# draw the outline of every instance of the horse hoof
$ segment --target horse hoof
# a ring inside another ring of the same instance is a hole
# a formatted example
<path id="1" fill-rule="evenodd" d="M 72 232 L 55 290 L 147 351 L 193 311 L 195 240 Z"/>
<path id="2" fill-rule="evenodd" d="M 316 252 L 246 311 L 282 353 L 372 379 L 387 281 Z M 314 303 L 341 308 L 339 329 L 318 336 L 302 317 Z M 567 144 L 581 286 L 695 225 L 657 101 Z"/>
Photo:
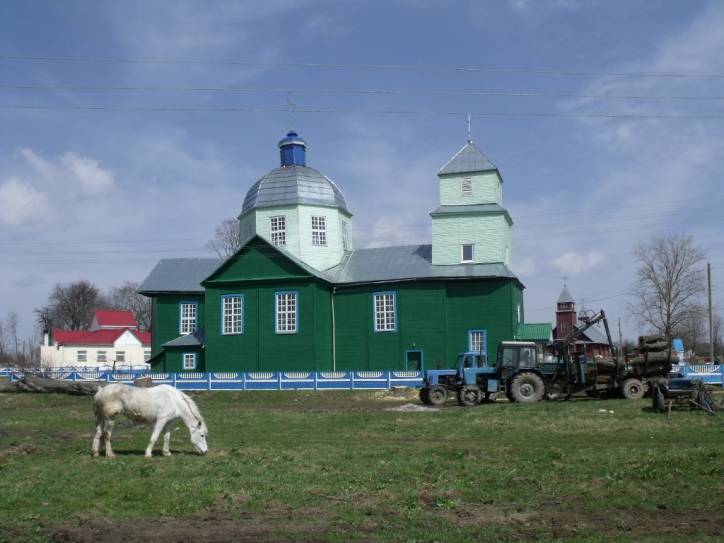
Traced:
<path id="1" fill-rule="evenodd" d="M 92 450 L 91 452 L 91 456 L 95 458 L 99 457 L 99 452 L 96 450 Z"/>
<path id="2" fill-rule="evenodd" d="M 152 454 L 147 453 L 143 455 L 145 456 L 144 457 L 148 459 L 152 458 Z"/>
<path id="3" fill-rule="evenodd" d="M 173 454 L 170 452 L 163 452 L 163 456 L 165 457 L 169 457 Z"/>
<path id="4" fill-rule="evenodd" d="M 113 453 L 107 453 L 106 456 L 106 458 L 108 458 L 112 459 L 116 457 L 117 456 Z"/>

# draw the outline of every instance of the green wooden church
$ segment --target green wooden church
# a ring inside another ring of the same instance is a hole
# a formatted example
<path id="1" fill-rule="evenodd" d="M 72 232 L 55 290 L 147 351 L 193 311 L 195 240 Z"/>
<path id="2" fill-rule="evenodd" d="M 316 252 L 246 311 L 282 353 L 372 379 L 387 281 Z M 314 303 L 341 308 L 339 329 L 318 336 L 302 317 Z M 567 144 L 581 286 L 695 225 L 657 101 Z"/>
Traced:
<path id="1" fill-rule="evenodd" d="M 238 218 L 242 247 L 228 259 L 185 258 L 160 260 L 138 290 L 153 299 L 153 345 L 152 368 L 157 371 L 251 371 L 410 370 L 449 366 L 461 350 L 494 351 L 500 341 L 523 337 L 523 285 L 510 270 L 512 220 L 502 203 L 502 176 L 470 139 L 439 171 L 439 205 L 431 212 L 432 244 L 355 249 L 352 242 L 353 220 L 342 192 L 330 178 L 306 164 L 307 143 L 292 130 L 279 143 L 281 164 L 250 186 Z"/>

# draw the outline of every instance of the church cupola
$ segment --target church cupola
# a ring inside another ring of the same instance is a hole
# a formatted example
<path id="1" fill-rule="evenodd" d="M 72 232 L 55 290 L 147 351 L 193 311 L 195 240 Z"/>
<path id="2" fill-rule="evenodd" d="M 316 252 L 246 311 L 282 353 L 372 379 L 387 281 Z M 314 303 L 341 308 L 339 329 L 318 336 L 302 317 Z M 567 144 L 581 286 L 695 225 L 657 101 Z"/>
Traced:
<path id="1" fill-rule="evenodd" d="M 306 149 L 307 145 L 304 139 L 300 137 L 294 130 L 290 130 L 287 134 L 286 137 L 279 142 L 281 166 L 283 167 L 296 165 L 301 166 L 306 166 Z"/>

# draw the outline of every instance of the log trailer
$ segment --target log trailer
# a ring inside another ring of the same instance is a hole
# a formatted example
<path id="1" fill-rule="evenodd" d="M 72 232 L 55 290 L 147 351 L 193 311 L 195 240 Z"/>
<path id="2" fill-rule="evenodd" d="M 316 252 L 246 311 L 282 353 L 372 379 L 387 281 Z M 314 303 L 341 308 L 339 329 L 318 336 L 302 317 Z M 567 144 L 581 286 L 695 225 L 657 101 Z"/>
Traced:
<path id="1" fill-rule="evenodd" d="M 548 346 L 555 356 L 552 362 L 538 363 L 535 342 L 504 341 L 498 347 L 495 361 L 488 360 L 483 353 L 466 352 L 459 355 L 455 368 L 425 371 L 420 397 L 424 404 L 441 405 L 446 402 L 449 395 L 454 394 L 461 405 L 470 406 L 481 403 L 492 395 L 501 392 L 512 402 L 529 403 L 561 397 L 568 399 L 577 392 L 584 392 L 593 398 L 619 391 L 626 399 L 638 399 L 644 396 L 646 379 L 666 376 L 671 369 L 671 342 L 659 336 L 645 336 L 640 339 L 637 352 L 623 360 L 618 356 L 587 361 L 583 353 L 571 353 L 571 346 L 592 326 L 603 321 L 609 345 L 614 350 L 605 313 L 601 310 L 598 314 L 583 319 L 583 325 L 574 328 L 563 338 L 554 341 Z"/>

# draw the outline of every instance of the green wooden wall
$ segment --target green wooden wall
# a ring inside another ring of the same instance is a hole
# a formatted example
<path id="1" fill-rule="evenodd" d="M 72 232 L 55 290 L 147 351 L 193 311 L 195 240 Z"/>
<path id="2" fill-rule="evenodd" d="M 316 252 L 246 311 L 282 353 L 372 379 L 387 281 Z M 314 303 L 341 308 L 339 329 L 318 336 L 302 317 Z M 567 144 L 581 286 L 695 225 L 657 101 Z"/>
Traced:
<path id="1" fill-rule="evenodd" d="M 151 370 L 154 372 L 201 372 L 206 371 L 205 358 L 205 354 L 204 349 L 197 347 L 174 347 L 170 348 L 166 348 L 162 354 L 152 360 Z M 197 357 L 197 365 L 195 370 L 183 370 L 183 353 L 196 353 Z"/>
<path id="2" fill-rule="evenodd" d="M 180 322 L 180 302 L 195 302 L 199 304 L 197 312 L 197 329 L 204 328 L 204 295 L 200 293 L 188 294 L 160 294 L 155 296 L 153 300 L 152 339 L 152 355 L 156 355 L 161 349 L 161 345 L 180 336 L 179 328 Z"/>

